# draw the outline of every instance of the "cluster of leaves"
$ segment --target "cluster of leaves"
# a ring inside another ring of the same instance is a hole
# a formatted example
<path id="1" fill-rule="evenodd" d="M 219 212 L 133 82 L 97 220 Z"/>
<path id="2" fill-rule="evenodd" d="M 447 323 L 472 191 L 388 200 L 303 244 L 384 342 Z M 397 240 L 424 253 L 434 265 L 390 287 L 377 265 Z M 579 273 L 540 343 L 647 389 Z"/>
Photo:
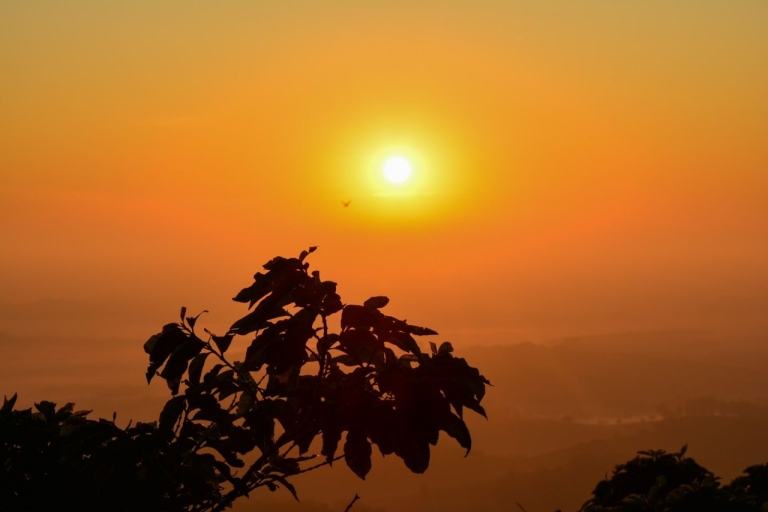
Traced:
<path id="1" fill-rule="evenodd" d="M 745 471 L 746 475 L 737 478 L 729 485 L 721 486 L 719 478 L 691 458 L 685 457 L 687 447 L 683 447 L 678 453 L 667 453 L 662 450 L 641 451 L 634 459 L 616 467 L 611 477 L 598 483 L 593 492 L 593 498 L 583 505 L 581 512 L 745 512 L 768 511 L 768 464 L 748 467 Z"/>
<path id="2" fill-rule="evenodd" d="M 431 345 L 429 353 L 423 353 L 413 336 L 436 335 L 435 331 L 386 315 L 381 310 L 389 303 L 386 297 L 372 297 L 360 305 L 344 305 L 333 281 L 323 281 L 317 271 L 310 272 L 305 260 L 314 247 L 295 258 L 273 258 L 233 300 L 247 304 L 250 312 L 235 322 L 223 336 L 206 331 L 205 339 L 196 332 L 198 317 L 187 317 L 183 308 L 180 322 L 166 325 L 160 333 L 150 338 L 144 347 L 149 356 L 148 381 L 157 375 L 166 381 L 174 397 L 169 400 L 160 416 L 159 428 L 213 456 L 211 483 L 222 492 L 221 507 L 263 485 L 273 490 L 282 485 L 296 495 L 289 477 L 341 459 L 362 479 L 370 470 L 373 445 L 384 455 L 396 454 L 412 472 L 422 473 L 429 466 L 430 446 L 436 444 L 441 430 L 469 451 L 472 439 L 462 416 L 465 408 L 486 416 L 481 404 L 488 381 L 462 358 L 453 357 L 451 344 Z M 249 337 L 242 360 L 230 360 L 235 340 Z M 340 313 L 339 332 L 330 332 L 330 319 Z M 255 459 L 246 464 L 244 456 L 253 452 Z"/>
<path id="3" fill-rule="evenodd" d="M 81 510 L 86 496 L 89 510 L 220 511 L 258 487 L 285 488 L 297 496 L 289 478 L 342 459 L 362 479 L 370 471 L 373 445 L 384 455 L 396 454 L 415 473 L 428 469 L 431 448 L 443 430 L 469 452 L 472 439 L 462 416 L 465 408 L 486 416 L 481 404 L 488 381 L 463 359 L 453 356 L 449 342 L 423 353 L 414 337 L 438 334 L 382 313 L 389 299 L 375 296 L 360 305 L 343 305 L 334 282 L 326 281 L 304 261 L 314 248 L 296 258 L 273 258 L 233 300 L 248 304 L 249 312 L 222 335 L 197 331 L 199 316 L 188 316 L 182 307 L 180 321 L 166 325 L 143 345 L 149 359 L 147 382 L 158 376 L 166 382 L 172 394 L 156 421 L 120 428 L 113 421 L 87 419 L 88 411 L 73 412 L 72 403 L 59 409 L 51 402 L 36 403 L 36 410 L 14 410 L 16 396 L 4 403 L 0 416 L 0 502 L 5 510 Z M 337 333 L 328 326 L 337 318 Z"/>
<path id="4" fill-rule="evenodd" d="M 0 502 L 2 510 L 52 510 L 69 511 L 92 510 L 140 510 L 153 511 L 184 510 L 202 503 L 211 504 L 214 496 L 206 495 L 205 486 L 201 486 L 201 469 L 206 463 L 206 456 L 184 448 L 181 444 L 173 442 L 166 431 L 161 431 L 155 424 L 141 423 L 121 429 L 112 421 L 101 419 L 97 421 L 86 418 L 90 411 L 75 411 L 71 403 L 57 409 L 54 403 L 45 401 L 35 404 L 35 409 L 14 410 L 16 398 L 5 399 L 0 412 Z"/>

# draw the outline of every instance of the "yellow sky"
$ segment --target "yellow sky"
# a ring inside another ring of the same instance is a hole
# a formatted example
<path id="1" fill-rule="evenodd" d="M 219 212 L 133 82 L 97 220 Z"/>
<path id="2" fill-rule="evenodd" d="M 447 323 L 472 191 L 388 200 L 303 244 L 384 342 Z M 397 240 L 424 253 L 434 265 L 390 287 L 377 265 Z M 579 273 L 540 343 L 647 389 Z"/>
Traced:
<path id="1" fill-rule="evenodd" d="M 8 1 L 0 4 L 0 270 L 0 332 L 144 332 L 174 318 L 179 305 L 221 312 L 213 321 L 226 322 L 237 310 L 227 301 L 265 260 L 277 254 L 292 255 L 313 244 L 321 248 L 311 259 L 351 302 L 381 293 L 391 296 L 393 312 L 438 329 L 456 343 L 498 343 L 576 334 L 665 329 L 763 333 L 768 329 L 768 134 L 768 4 L 764 1 L 655 1 L 281 2 L 164 2 Z M 397 189 L 381 181 L 380 166 L 391 153 L 409 157 L 414 166 L 414 181 Z"/>

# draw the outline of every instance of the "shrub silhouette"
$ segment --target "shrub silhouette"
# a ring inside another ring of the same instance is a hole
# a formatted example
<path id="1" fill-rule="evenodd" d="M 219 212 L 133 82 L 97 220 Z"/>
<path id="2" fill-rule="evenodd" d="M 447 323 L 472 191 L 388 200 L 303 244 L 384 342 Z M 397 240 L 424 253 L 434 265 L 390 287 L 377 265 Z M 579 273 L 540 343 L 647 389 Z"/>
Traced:
<path id="1" fill-rule="evenodd" d="M 0 510 L 18 511 L 75 510 L 186 510 L 197 505 L 197 500 L 205 500 L 206 463 L 211 463 L 204 454 L 188 454 L 181 444 L 174 443 L 168 433 L 157 428 L 156 424 L 142 424 L 122 429 L 109 420 L 87 420 L 88 411 L 73 412 L 72 403 L 56 410 L 54 403 L 44 401 L 34 405 L 38 412 L 29 410 L 13 410 L 16 395 L 4 401 L 0 417 Z"/>
<path id="2" fill-rule="evenodd" d="M 745 469 L 745 475 L 736 478 L 726 489 L 734 498 L 741 502 L 756 506 L 757 507 L 762 506 L 763 510 L 768 510 L 768 463 L 761 465 L 757 465 L 751 466 Z"/>
<path id="3" fill-rule="evenodd" d="M 611 477 L 598 483 L 593 492 L 593 497 L 582 506 L 581 512 L 740 512 L 768 510 L 768 464 L 755 466 L 745 469 L 746 475 L 737 478 L 729 485 L 721 486 L 718 477 L 692 459 L 685 457 L 686 446 L 677 453 L 667 453 L 663 450 L 642 451 L 633 459 L 616 467 Z"/>
<path id="4" fill-rule="evenodd" d="M 454 357 L 451 343 L 431 344 L 429 353 L 422 352 L 414 337 L 438 333 L 383 314 L 388 298 L 372 297 L 360 305 L 344 305 L 332 281 L 323 281 L 305 260 L 315 247 L 295 258 L 274 257 L 233 300 L 247 304 L 250 311 L 222 335 L 197 331 L 199 316 L 188 316 L 182 307 L 179 322 L 167 324 L 143 346 L 149 357 L 147 382 L 158 376 L 166 381 L 172 395 L 155 422 L 120 428 L 112 421 L 87 419 L 88 411 L 74 412 L 72 403 L 58 409 L 51 401 L 35 404 L 36 410 L 14 410 L 16 395 L 4 402 L 0 414 L 0 502 L 9 510 L 153 510 L 221 511 L 259 487 L 285 488 L 297 497 L 289 478 L 342 459 L 362 479 L 370 470 L 373 445 L 384 455 L 396 454 L 412 472 L 421 473 L 429 467 L 430 445 L 435 445 L 442 430 L 469 452 L 472 438 L 462 418 L 465 407 L 485 416 L 481 403 L 488 380 L 462 358 Z M 250 339 L 242 360 L 230 360 L 232 344 L 246 336 Z M 339 332 L 332 332 L 329 319 L 340 312 Z"/>

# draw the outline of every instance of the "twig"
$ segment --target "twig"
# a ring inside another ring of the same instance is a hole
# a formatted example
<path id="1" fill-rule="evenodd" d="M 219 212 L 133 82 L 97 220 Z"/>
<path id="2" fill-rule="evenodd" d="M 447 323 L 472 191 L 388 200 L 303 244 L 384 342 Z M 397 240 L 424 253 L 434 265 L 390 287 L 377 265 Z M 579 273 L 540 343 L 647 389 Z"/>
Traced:
<path id="1" fill-rule="evenodd" d="M 357 500 L 361 499 L 360 498 L 357 493 L 356 493 L 354 497 L 350 503 L 349 503 L 344 512 L 349 512 L 349 511 Z"/>
<path id="2" fill-rule="evenodd" d="M 291 475 L 292 476 L 308 472 L 330 464 L 334 462 L 339 460 L 346 455 L 342 454 L 333 458 L 331 461 L 326 461 L 307 468 L 301 470 Z"/>

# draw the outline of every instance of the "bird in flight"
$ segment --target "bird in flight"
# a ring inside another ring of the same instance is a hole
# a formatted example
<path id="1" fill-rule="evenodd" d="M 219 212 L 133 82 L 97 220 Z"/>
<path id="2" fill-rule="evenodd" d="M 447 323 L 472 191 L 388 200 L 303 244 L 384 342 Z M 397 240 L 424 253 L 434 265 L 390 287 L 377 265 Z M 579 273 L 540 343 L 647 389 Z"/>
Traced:
<path id="1" fill-rule="evenodd" d="M 348 201 L 342 201 L 342 203 L 345 208 L 349 206 L 351 202 L 351 200 L 346 200 Z"/>

